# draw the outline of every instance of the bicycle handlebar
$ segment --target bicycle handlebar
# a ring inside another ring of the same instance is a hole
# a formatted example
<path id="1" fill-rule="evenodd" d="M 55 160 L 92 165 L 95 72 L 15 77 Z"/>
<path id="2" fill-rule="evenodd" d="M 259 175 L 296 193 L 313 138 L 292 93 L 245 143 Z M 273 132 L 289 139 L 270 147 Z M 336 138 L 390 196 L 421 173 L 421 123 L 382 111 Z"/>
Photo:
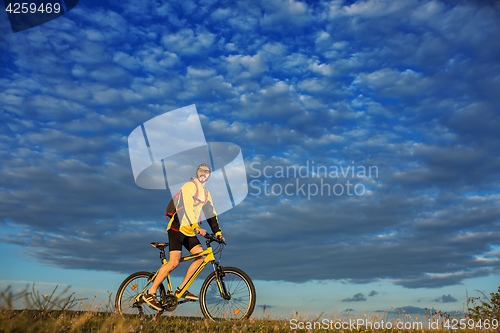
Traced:
<path id="1" fill-rule="evenodd" d="M 210 242 L 214 241 L 219 243 L 220 244 L 228 245 L 222 240 L 222 239 L 218 237 L 213 234 L 206 233 L 204 237 L 210 241 Z"/>

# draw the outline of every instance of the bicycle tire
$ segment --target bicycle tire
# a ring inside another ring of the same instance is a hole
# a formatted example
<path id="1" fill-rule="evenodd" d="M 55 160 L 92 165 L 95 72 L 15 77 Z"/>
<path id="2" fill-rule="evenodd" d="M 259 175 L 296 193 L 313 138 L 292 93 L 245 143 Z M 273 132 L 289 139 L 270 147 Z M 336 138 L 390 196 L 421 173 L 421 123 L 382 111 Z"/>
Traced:
<path id="1" fill-rule="evenodd" d="M 136 303 L 136 298 L 151 281 L 150 280 L 154 273 L 142 271 L 143 272 L 137 272 L 132 274 L 125 279 L 120 286 L 117 292 L 115 302 L 115 308 L 120 315 L 136 315 L 149 316 L 158 315 L 159 312 L 151 307 L 141 299 Z M 157 299 L 163 304 L 166 298 L 166 292 L 162 283 L 157 290 Z"/>
<path id="2" fill-rule="evenodd" d="M 200 291 L 200 305 L 203 315 L 208 319 L 214 321 L 224 319 L 248 319 L 251 315 L 255 307 L 256 299 L 256 295 L 255 288 L 252 281 L 248 275 L 240 269 L 232 267 L 222 267 L 222 278 L 228 293 L 232 299 L 226 300 L 221 296 L 217 282 L 216 273 L 212 272 L 205 280 Z"/>

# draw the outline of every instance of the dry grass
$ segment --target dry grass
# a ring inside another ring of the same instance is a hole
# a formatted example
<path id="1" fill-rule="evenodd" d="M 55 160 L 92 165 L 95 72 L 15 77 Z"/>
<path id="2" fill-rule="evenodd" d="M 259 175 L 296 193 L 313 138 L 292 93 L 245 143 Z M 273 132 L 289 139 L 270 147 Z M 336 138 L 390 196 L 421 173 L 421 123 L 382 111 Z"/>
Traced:
<path id="1" fill-rule="evenodd" d="M 422 318 L 412 317 L 403 312 L 394 314 L 386 313 L 377 316 L 356 318 L 328 316 L 322 314 L 315 318 L 296 318 L 281 320 L 271 320 L 268 315 L 263 319 L 255 319 L 236 321 L 227 320 L 216 322 L 212 322 L 203 318 L 164 316 L 157 318 L 150 317 L 130 316 L 123 317 L 112 312 L 110 295 L 108 305 L 100 306 L 91 305 L 85 310 L 73 311 L 82 304 L 80 299 L 75 298 L 73 294 L 64 297 L 67 289 L 58 295 L 56 293 L 57 288 L 49 295 L 43 295 L 35 291 L 34 284 L 31 291 L 26 290 L 15 293 L 9 288 L 0 293 L 0 333 L 21 332 L 31 332 L 35 333 L 44 332 L 66 332 L 70 333 L 85 332 L 186 332 L 256 332 L 260 333 L 269 332 L 434 332 L 438 333 L 447 332 L 497 332 L 498 330 L 479 328 L 473 329 L 446 329 L 441 326 L 430 329 L 425 327 L 411 328 L 410 324 L 417 322 L 427 323 L 440 321 L 442 323 L 448 318 L 440 313 L 429 314 Z M 335 324 L 363 319 L 365 324 L 353 327 L 336 327 Z M 391 328 L 375 329 L 380 322 L 391 323 Z M 21 300 L 25 305 L 25 309 L 20 309 L 15 307 Z M 406 329 L 397 329 L 398 322 L 403 327 L 410 327 Z M 323 319 L 327 317 L 332 319 Z"/>

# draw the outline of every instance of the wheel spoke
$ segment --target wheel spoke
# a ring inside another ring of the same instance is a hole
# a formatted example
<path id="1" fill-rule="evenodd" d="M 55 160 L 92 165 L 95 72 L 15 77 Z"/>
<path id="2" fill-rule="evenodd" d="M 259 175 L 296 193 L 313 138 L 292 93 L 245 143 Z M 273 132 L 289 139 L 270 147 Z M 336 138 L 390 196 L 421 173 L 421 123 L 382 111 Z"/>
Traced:
<path id="1" fill-rule="evenodd" d="M 211 275 L 202 288 L 201 307 L 205 315 L 212 319 L 237 319 L 248 318 L 253 311 L 255 303 L 255 293 L 253 285 L 248 277 L 242 272 L 237 269 L 229 268 L 224 268 L 223 282 L 230 299 L 224 299 L 221 294 L 215 275 Z"/>
<path id="2" fill-rule="evenodd" d="M 157 314 L 159 312 L 152 308 L 141 299 L 137 300 L 137 296 L 148 286 L 150 273 L 146 272 L 139 272 L 131 275 L 121 285 L 117 293 L 115 305 L 119 313 L 123 315 L 131 314 L 132 315 L 136 314 L 149 316 Z M 165 290 L 163 285 L 160 285 L 157 291 L 157 299 L 163 301 L 166 295 Z"/>

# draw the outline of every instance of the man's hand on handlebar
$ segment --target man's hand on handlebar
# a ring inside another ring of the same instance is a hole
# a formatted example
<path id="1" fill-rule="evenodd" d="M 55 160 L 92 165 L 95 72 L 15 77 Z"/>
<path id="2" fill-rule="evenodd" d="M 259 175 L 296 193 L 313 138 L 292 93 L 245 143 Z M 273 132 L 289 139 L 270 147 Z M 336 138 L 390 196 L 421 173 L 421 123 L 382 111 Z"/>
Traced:
<path id="1" fill-rule="evenodd" d="M 210 240 L 213 241 L 217 241 L 215 242 L 226 244 L 225 242 L 225 238 L 221 236 L 214 236 L 214 234 L 210 234 L 206 233 L 205 238 Z"/>
<path id="2" fill-rule="evenodd" d="M 195 227 L 195 232 L 204 237 L 206 237 L 207 233 L 206 230 L 199 227 L 197 227 L 196 229 Z"/>

